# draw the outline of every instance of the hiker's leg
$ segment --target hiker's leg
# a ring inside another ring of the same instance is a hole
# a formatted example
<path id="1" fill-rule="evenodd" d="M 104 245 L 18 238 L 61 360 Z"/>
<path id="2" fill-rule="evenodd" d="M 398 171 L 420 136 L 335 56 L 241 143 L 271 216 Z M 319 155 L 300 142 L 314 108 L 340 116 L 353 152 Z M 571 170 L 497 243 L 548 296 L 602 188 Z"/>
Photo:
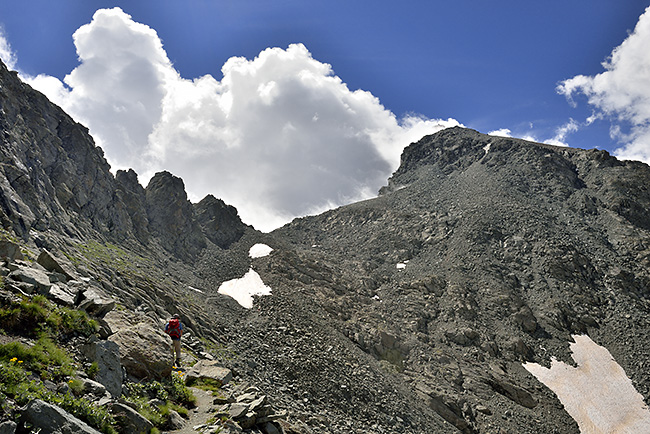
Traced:
<path id="1" fill-rule="evenodd" d="M 176 339 L 178 340 L 173 340 L 174 348 L 177 361 L 180 361 L 181 357 L 181 344 L 180 339 Z"/>

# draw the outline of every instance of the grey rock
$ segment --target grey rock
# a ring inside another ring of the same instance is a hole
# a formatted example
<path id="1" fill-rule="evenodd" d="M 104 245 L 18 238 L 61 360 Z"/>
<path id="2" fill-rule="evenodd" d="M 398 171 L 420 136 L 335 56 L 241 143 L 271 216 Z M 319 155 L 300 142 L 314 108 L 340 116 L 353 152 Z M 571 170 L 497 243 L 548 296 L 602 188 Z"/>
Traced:
<path id="1" fill-rule="evenodd" d="M 261 426 L 261 429 L 263 433 L 268 434 L 281 434 L 281 433 L 280 429 L 273 423 L 271 422 L 267 422 Z"/>
<path id="2" fill-rule="evenodd" d="M 40 253 L 36 261 L 47 270 L 51 272 L 55 272 L 65 276 L 67 280 L 71 280 L 75 278 L 76 274 L 72 265 L 68 260 L 60 258 L 55 256 L 47 250 L 43 249 Z"/>
<path id="3" fill-rule="evenodd" d="M 50 289 L 51 285 L 49 278 L 46 272 L 40 270 L 35 268 L 21 267 L 17 269 L 9 274 L 9 278 L 17 281 L 32 285 L 45 294 Z"/>
<path id="4" fill-rule="evenodd" d="M 56 406 L 50 404 L 38 399 L 29 402 L 21 416 L 21 423 L 29 423 L 36 429 L 40 429 L 41 434 L 74 434 L 78 433 L 93 434 L 99 434 L 99 432 L 85 423 Z"/>
<path id="5" fill-rule="evenodd" d="M 84 354 L 92 361 L 97 363 L 98 367 L 98 371 L 94 379 L 103 385 L 110 394 L 115 398 L 119 397 L 122 393 L 123 375 L 120 354 L 120 349 L 117 343 L 110 341 L 98 341 L 84 345 L 81 349 Z"/>
<path id="6" fill-rule="evenodd" d="M 171 340 L 162 331 L 159 325 L 146 315 L 135 314 L 124 311 L 111 311 L 104 318 L 114 332 L 109 338 L 109 341 L 114 342 L 119 346 L 120 358 L 121 362 L 128 374 L 138 378 L 153 378 L 160 379 L 168 376 L 171 372 L 173 357 L 171 351 Z"/>
<path id="7" fill-rule="evenodd" d="M 169 428 L 173 430 L 178 430 L 183 428 L 187 423 L 179 413 L 173 410 L 170 410 L 169 424 Z"/>
<path id="8" fill-rule="evenodd" d="M 173 254 L 181 258 L 193 258 L 207 245 L 200 227 L 195 219 L 192 204 L 188 201 L 183 180 L 167 172 L 160 172 L 155 174 L 145 189 L 146 209 L 149 222 L 149 231 L 159 238 L 163 247 Z"/>
<path id="9" fill-rule="evenodd" d="M 97 398 L 101 398 L 105 396 L 107 392 L 106 387 L 102 384 L 96 381 L 86 378 L 82 379 L 83 385 L 83 393 L 92 395 Z"/>
<path id="10" fill-rule="evenodd" d="M 98 317 L 102 317 L 112 310 L 115 307 L 116 301 L 105 294 L 103 291 L 96 287 L 90 287 L 80 293 L 77 299 L 78 308 L 84 310 L 90 314 Z"/>
<path id="11" fill-rule="evenodd" d="M 59 304 L 67 306 L 72 306 L 75 304 L 76 294 L 72 293 L 65 284 L 52 284 L 47 293 L 47 297 Z"/>
<path id="12" fill-rule="evenodd" d="M 128 406 L 118 403 L 113 403 L 110 408 L 111 412 L 121 428 L 121 432 L 144 433 L 149 433 L 153 426 L 151 422 L 135 410 Z"/>
<path id="13" fill-rule="evenodd" d="M 0 434 L 15 434 L 17 426 L 17 424 L 13 421 L 6 421 L 1 423 L 0 424 Z"/>
<path id="14" fill-rule="evenodd" d="M 226 204 L 222 200 L 216 199 L 213 195 L 208 195 L 194 206 L 197 221 L 200 225 L 207 238 L 220 247 L 226 249 L 244 235 L 246 226 L 241 221 L 235 208 Z"/>
<path id="15" fill-rule="evenodd" d="M 186 383 L 189 384 L 199 379 L 208 379 L 214 381 L 220 386 L 227 384 L 232 380 L 232 370 L 225 368 L 215 361 L 201 360 L 192 367 L 186 374 Z"/>
<path id="16" fill-rule="evenodd" d="M 6 259 L 10 261 L 20 260 L 24 259 L 19 245 L 15 243 L 8 240 L 0 240 L 0 258 Z"/>

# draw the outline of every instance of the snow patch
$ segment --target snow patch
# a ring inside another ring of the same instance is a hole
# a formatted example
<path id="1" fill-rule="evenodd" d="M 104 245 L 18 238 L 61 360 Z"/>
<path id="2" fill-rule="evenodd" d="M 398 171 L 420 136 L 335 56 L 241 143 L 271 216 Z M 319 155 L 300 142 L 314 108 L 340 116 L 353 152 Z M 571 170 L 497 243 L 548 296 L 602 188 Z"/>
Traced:
<path id="1" fill-rule="evenodd" d="M 492 143 L 491 142 L 489 143 L 485 146 L 482 148 L 485 150 L 485 154 L 487 154 L 489 151 Z"/>
<path id="2" fill-rule="evenodd" d="M 607 349 L 596 344 L 587 336 L 575 335 L 571 344 L 572 356 L 578 366 L 575 368 L 553 358 L 550 369 L 535 363 L 526 363 L 522 366 L 555 393 L 567 411 L 577 421 L 581 433 L 600 434 L 610 433 L 627 434 L 646 433 L 650 432 L 650 411 L 624 371 L 613 358 Z"/>
<path id="3" fill-rule="evenodd" d="M 264 244 L 259 243 L 252 246 L 249 251 L 249 256 L 252 258 L 259 258 L 267 256 L 273 251 L 273 248 L 265 244 Z"/>
<path id="4" fill-rule="evenodd" d="M 218 290 L 218 293 L 232 297 L 234 299 L 242 306 L 249 309 L 253 307 L 253 296 L 271 295 L 271 288 L 265 285 L 258 273 L 251 269 L 241 278 L 228 281 L 221 284 Z"/>
<path id="5" fill-rule="evenodd" d="M 400 263 L 396 264 L 396 268 L 399 269 L 405 269 L 407 265 L 406 265 L 409 261 L 410 260 L 406 260 Z"/>

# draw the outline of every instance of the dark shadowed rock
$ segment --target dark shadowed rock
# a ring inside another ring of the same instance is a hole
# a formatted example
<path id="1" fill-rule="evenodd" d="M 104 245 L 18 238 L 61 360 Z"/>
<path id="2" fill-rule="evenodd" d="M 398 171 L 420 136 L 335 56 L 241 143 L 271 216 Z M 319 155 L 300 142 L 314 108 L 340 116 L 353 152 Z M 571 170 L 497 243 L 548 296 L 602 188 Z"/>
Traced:
<path id="1" fill-rule="evenodd" d="M 145 190 L 139 183 L 137 174 L 131 168 L 128 171 L 118 170 L 116 174 L 117 188 L 117 194 L 123 202 L 127 212 L 130 216 L 133 227 L 133 233 L 138 240 L 145 244 L 149 241 L 150 235 L 148 227 L 149 225 L 146 208 L 146 197 Z"/>
<path id="2" fill-rule="evenodd" d="M 4 64 L 0 64 L 0 128 L 3 132 L 0 154 L 0 208 L 4 227 L 8 226 L 21 237 L 27 237 L 31 229 L 42 231 L 51 230 L 72 235 L 90 234 L 94 230 L 104 233 L 127 235 L 128 217 L 114 195 L 115 183 L 101 149 L 96 147 L 86 128 L 75 122 L 58 107 L 52 104 L 40 93 L 20 81 L 16 74 L 8 71 Z"/>
<path id="3" fill-rule="evenodd" d="M 149 221 L 149 230 L 160 239 L 162 246 L 175 255 L 182 258 L 193 258 L 206 246 L 205 241 L 200 227 L 194 218 L 194 212 L 192 204 L 187 200 L 187 196 L 182 179 L 174 176 L 168 172 L 159 172 L 151 179 L 145 191 L 146 199 L 146 208 Z"/>
<path id="4" fill-rule="evenodd" d="M 226 204 L 221 200 L 216 198 L 212 195 L 208 195 L 202 200 L 198 204 L 194 205 L 196 219 L 201 226 L 206 237 L 218 246 L 223 248 L 227 248 L 233 243 L 237 241 L 243 236 L 246 227 L 241 221 L 235 208 Z"/>
<path id="5" fill-rule="evenodd" d="M 19 245 L 13 242 L 6 240 L 0 240 L 0 258 L 10 260 L 8 261 L 22 260 L 23 256 Z"/>
<path id="6" fill-rule="evenodd" d="M 150 421 L 133 409 L 125 405 L 118 403 L 113 403 L 110 408 L 122 432 L 129 433 L 149 433 L 153 427 L 153 425 Z"/>

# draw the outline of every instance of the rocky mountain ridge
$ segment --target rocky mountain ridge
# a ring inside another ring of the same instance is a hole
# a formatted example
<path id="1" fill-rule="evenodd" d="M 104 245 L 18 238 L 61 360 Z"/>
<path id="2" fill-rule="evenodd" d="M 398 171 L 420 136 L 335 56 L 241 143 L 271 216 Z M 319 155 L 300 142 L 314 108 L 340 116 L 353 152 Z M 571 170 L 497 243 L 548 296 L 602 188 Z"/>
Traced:
<path id="1" fill-rule="evenodd" d="M 215 359 L 272 398 L 276 408 L 286 411 L 286 424 L 280 428 L 288 433 L 404 433 L 457 432 L 578 433 L 578 428 L 554 394 L 521 366 L 525 361 L 548 365 L 552 357 L 571 362 L 568 347 L 572 334 L 587 334 L 610 350 L 648 403 L 650 379 L 643 369 L 650 361 L 646 346 L 650 321 L 648 290 L 650 282 L 650 169 L 643 163 L 616 160 L 604 151 L 561 148 L 515 139 L 488 136 L 462 128 L 449 128 L 405 148 L 400 166 L 376 198 L 297 220 L 267 235 L 242 224 L 235 209 L 210 195 L 196 205 L 188 202 L 182 180 L 162 171 L 142 188 L 134 171 L 118 171 L 115 177 L 85 128 L 0 66 L 0 123 L 4 138 L 0 154 L 0 217 L 4 237 L 36 258 L 45 248 L 57 259 L 68 258 L 71 276 L 55 283 L 79 307 L 84 299 L 109 298 L 121 306 L 131 326 L 148 323 L 153 328 L 173 312 L 180 312 L 192 336 L 184 352 Z M 217 291 L 221 283 L 244 276 L 252 267 L 272 290 L 272 295 L 257 298 L 253 309 L 247 310 Z M 145 335 L 130 340 L 108 327 L 102 334 L 125 350 Z M 273 247 L 271 255 L 252 259 L 247 252 L 257 242 Z M 139 377 L 154 375 L 130 366 L 129 375 Z M 43 283 L 52 299 L 52 273 Z M 132 357 L 123 349 L 121 364 L 128 366 Z M 101 319 L 106 313 L 91 307 L 87 310 Z M 29 287 L 11 283 L 20 292 Z"/>

